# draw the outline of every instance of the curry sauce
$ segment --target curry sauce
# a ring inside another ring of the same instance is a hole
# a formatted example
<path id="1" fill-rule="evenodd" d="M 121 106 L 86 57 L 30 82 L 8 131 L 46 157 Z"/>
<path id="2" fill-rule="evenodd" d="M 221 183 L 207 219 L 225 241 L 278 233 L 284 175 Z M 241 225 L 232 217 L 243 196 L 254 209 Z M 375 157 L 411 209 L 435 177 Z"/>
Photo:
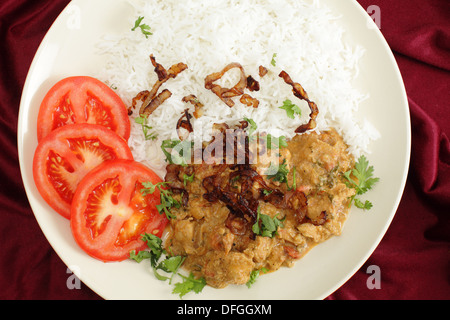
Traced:
<path id="1" fill-rule="evenodd" d="M 348 187 L 342 177 L 343 173 L 353 168 L 354 160 L 342 138 L 335 129 L 326 132 L 296 135 L 285 147 L 278 150 L 272 150 L 266 156 L 272 159 L 276 157 L 279 164 L 277 172 L 268 174 L 270 168 L 274 162 L 260 161 L 255 164 L 216 164 L 206 163 L 187 165 L 169 165 L 165 181 L 170 182 L 173 192 L 182 205 L 178 208 L 172 208 L 171 212 L 176 218 L 171 220 L 167 229 L 166 250 L 172 254 L 186 256 L 183 267 L 198 277 L 204 277 L 208 285 L 217 288 L 223 288 L 231 284 L 241 285 L 248 282 L 252 271 L 264 269 L 265 272 L 272 272 L 284 266 L 290 267 L 313 247 L 335 235 L 340 235 L 348 215 L 351 199 L 356 190 Z M 258 219 L 262 214 L 276 220 L 280 223 L 273 236 L 265 236 L 255 233 L 254 225 L 262 222 Z"/>

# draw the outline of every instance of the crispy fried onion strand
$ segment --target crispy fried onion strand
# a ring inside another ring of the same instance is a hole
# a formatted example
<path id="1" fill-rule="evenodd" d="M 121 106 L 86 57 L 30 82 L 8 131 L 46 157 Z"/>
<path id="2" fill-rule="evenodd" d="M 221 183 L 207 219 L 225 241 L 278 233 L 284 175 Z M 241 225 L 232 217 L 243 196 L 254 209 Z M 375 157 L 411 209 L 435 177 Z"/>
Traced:
<path id="1" fill-rule="evenodd" d="M 182 101 L 186 103 L 191 103 L 195 108 L 195 112 L 194 110 L 193 114 L 196 119 L 200 118 L 203 114 L 203 108 L 204 106 L 195 95 L 192 94 L 190 95 L 183 97 Z"/>
<path id="2" fill-rule="evenodd" d="M 172 93 L 166 89 L 158 94 L 159 89 L 164 83 L 170 79 L 176 78 L 178 74 L 182 72 L 189 67 L 185 64 L 181 62 L 173 65 L 167 70 L 160 64 L 156 62 L 155 57 L 151 53 L 150 58 L 152 64 L 155 68 L 154 70 L 158 77 L 158 79 L 150 91 L 146 90 L 141 92 L 133 99 L 132 108 L 135 108 L 137 101 L 143 101 L 139 111 L 139 115 L 144 115 L 148 117 L 151 114 L 166 100 L 171 97 Z M 129 108 L 129 114 L 132 112 Z"/>
<path id="3" fill-rule="evenodd" d="M 213 73 L 209 75 L 205 78 L 205 88 L 212 91 L 215 94 L 226 104 L 231 108 L 236 104 L 232 99 L 234 97 L 241 96 L 244 94 L 244 90 L 247 88 L 252 91 L 259 91 L 259 83 L 251 77 L 246 77 L 244 69 L 241 64 L 235 62 L 229 64 L 223 68 L 220 72 Z M 233 68 L 238 68 L 240 71 L 240 78 L 238 82 L 234 87 L 230 88 L 224 88 L 213 82 L 215 82 L 223 77 L 223 75 Z M 251 106 L 257 107 L 260 102 L 251 101 Z M 246 97 L 243 103 L 248 105 L 247 101 L 250 101 L 248 97 Z"/>
<path id="4" fill-rule="evenodd" d="M 220 201 L 231 211 L 225 225 L 236 235 L 253 234 L 251 227 L 256 222 L 258 209 L 260 202 L 270 203 L 278 209 L 292 210 L 294 219 L 298 224 L 309 223 L 316 225 L 323 225 L 327 220 L 327 215 L 324 211 L 319 217 L 313 220 L 307 216 L 308 202 L 305 193 L 297 189 L 293 189 L 285 191 L 264 178 L 247 162 L 240 164 L 226 162 L 219 164 L 208 164 L 204 162 L 200 166 L 196 165 L 183 166 L 174 164 L 168 165 L 165 179 L 174 193 L 181 194 L 184 208 L 189 205 L 189 195 L 181 177 L 186 175 L 190 176 L 197 170 L 203 168 L 211 173 L 201 181 L 204 191 L 203 198 L 212 203 Z M 228 133 L 229 126 L 225 124 L 216 124 L 214 129 L 224 133 Z M 244 121 L 234 130 L 244 130 L 248 124 Z M 237 141 L 235 141 L 235 157 L 238 158 L 237 147 Z M 228 139 L 224 134 L 222 138 L 224 142 Z M 245 146 L 245 152 L 249 153 L 249 149 Z M 207 149 L 207 144 L 202 147 Z M 245 160 L 249 159 L 248 153 Z"/>
<path id="5" fill-rule="evenodd" d="M 308 96 L 306 92 L 303 88 L 299 83 L 294 83 L 290 76 L 283 70 L 279 75 L 285 82 L 293 87 L 293 92 L 296 97 L 307 102 L 311 111 L 310 115 L 310 119 L 307 123 L 302 125 L 295 130 L 296 133 L 303 133 L 316 127 L 316 119 L 318 115 L 319 111 L 317 105 L 312 101 L 310 101 Z"/>
<path id="6" fill-rule="evenodd" d="M 259 104 L 259 100 L 256 99 L 247 94 L 243 94 L 240 99 L 240 102 L 248 106 L 252 106 L 254 108 L 258 108 Z"/>
<path id="7" fill-rule="evenodd" d="M 187 173 L 192 174 L 194 168 L 191 166 L 184 168 L 180 165 L 174 164 L 168 164 L 166 168 L 165 182 L 168 182 L 170 190 L 175 194 L 181 194 L 182 201 L 182 205 L 187 208 L 189 200 L 189 195 L 185 188 L 185 184 L 181 181 L 179 176 L 182 169 Z"/>
<path id="8" fill-rule="evenodd" d="M 227 165 L 219 165 L 216 173 L 203 179 L 202 183 L 207 192 L 202 196 L 208 201 L 213 202 L 220 201 L 226 205 L 230 212 L 229 222 L 235 221 L 236 217 L 240 221 L 246 221 L 249 229 L 256 222 L 259 203 L 261 201 L 270 203 L 278 208 L 292 210 L 296 221 L 300 224 L 306 222 L 307 206 L 307 200 L 306 196 L 303 192 L 296 190 L 291 190 L 284 193 L 279 189 L 267 183 L 254 169 L 247 165 L 235 165 L 236 170 L 231 172 L 228 177 L 222 173 Z M 238 232 L 242 233 L 242 227 Z M 229 229 L 233 232 L 233 228 Z"/>
<path id="9" fill-rule="evenodd" d="M 185 109 L 182 116 L 181 117 L 178 121 L 176 127 L 177 133 L 179 137 L 180 140 L 183 141 L 190 135 L 188 134 L 193 132 L 193 127 L 191 123 L 192 116 L 189 112 L 189 109 Z M 185 129 L 186 130 L 183 135 L 183 133 L 181 129 Z"/>
<path id="10" fill-rule="evenodd" d="M 150 93 L 150 91 L 146 90 L 140 92 L 132 99 L 132 103 L 131 105 L 128 109 L 128 114 L 130 117 L 133 113 L 133 111 L 136 107 L 138 101 L 142 101 L 146 100 Z"/>
<path id="11" fill-rule="evenodd" d="M 248 135 L 245 146 L 240 146 L 240 150 L 245 149 L 245 164 L 222 164 L 214 166 L 215 170 L 213 174 L 203 179 L 202 184 L 206 191 L 203 196 L 207 201 L 212 202 L 221 201 L 227 206 L 234 218 L 229 219 L 231 223 L 238 217 L 240 222 L 247 221 L 250 226 L 256 222 L 257 212 L 259 201 L 269 202 L 277 208 L 293 210 L 296 219 L 300 224 L 306 218 L 307 208 L 307 200 L 306 196 L 303 192 L 296 190 L 290 190 L 285 193 L 265 180 L 248 162 L 251 156 L 248 146 Z M 230 143 L 226 136 L 228 126 L 224 124 L 221 126 L 217 125 L 216 129 L 224 133 L 223 138 L 224 142 Z M 234 130 L 244 130 L 248 125 L 247 121 L 243 121 L 240 126 Z M 235 145 L 235 160 L 239 158 L 238 151 L 237 139 L 233 142 Z M 223 173 L 228 166 L 232 171 L 227 175 Z M 235 161 L 231 163 L 239 163 Z"/>

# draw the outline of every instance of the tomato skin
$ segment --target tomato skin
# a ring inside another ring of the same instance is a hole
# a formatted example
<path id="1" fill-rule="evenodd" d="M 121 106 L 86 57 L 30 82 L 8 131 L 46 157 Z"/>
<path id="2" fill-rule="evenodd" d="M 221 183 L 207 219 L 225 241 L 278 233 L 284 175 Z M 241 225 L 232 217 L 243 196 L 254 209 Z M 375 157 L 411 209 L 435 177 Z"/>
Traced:
<path id="1" fill-rule="evenodd" d="M 129 160 L 116 160 L 106 162 L 89 172 L 80 183 L 74 195 L 70 221 L 72 233 L 79 246 L 89 255 L 104 262 L 121 261 L 129 258 L 130 251 L 134 250 L 139 251 L 146 248 L 146 244 L 141 240 L 141 235 L 145 233 L 151 233 L 161 237 L 168 220 L 164 214 L 160 214 L 156 209 L 156 205 L 160 204 L 160 195 L 157 188 L 153 194 L 143 197 L 140 192 L 142 182 L 151 182 L 155 184 L 162 181 L 158 175 L 145 166 L 137 162 Z M 132 225 L 133 237 L 119 243 L 120 234 L 127 231 L 127 223 L 133 220 L 137 213 L 133 195 L 138 194 L 143 205 L 146 209 L 146 220 L 136 228 Z M 90 222 L 91 213 L 90 208 L 94 208 L 93 220 L 98 224 Z M 101 231 L 97 234 L 93 225 L 101 226 Z M 117 180 L 114 188 L 110 187 L 110 181 Z"/>
<path id="2" fill-rule="evenodd" d="M 131 151 L 126 141 L 114 132 L 100 125 L 88 124 L 70 124 L 54 130 L 39 143 L 36 149 L 33 160 L 33 177 L 37 188 L 43 199 L 58 213 L 69 220 L 72 198 L 79 181 L 93 168 L 105 161 L 116 159 L 134 159 Z"/>
<path id="3" fill-rule="evenodd" d="M 53 130 L 62 126 L 74 123 L 87 123 L 103 125 L 114 131 L 126 140 L 128 140 L 130 133 L 130 123 L 126 106 L 119 96 L 109 87 L 99 80 L 92 77 L 84 76 L 75 76 L 63 79 L 57 82 L 47 93 L 41 103 L 38 116 L 37 129 L 37 133 L 38 141 L 40 141 Z"/>

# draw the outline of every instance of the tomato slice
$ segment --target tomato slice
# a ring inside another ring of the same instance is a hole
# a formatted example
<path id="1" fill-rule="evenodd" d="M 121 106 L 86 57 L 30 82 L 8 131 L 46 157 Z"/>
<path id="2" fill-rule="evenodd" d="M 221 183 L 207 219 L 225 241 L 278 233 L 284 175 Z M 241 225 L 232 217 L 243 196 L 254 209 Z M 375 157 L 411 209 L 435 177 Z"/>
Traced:
<path id="1" fill-rule="evenodd" d="M 141 251 L 147 246 L 141 239 L 141 234 L 148 233 L 161 237 L 168 220 L 165 215 L 158 212 L 156 206 L 160 204 L 160 194 L 157 188 L 153 194 L 142 195 L 141 191 L 144 182 L 151 182 L 156 184 L 162 181 L 152 170 L 137 162 L 124 160 L 106 162 L 88 173 L 80 183 L 74 196 L 71 214 L 71 227 L 75 240 L 82 249 L 91 256 L 102 261 L 119 261 L 127 259 L 131 250 Z"/>
<path id="2" fill-rule="evenodd" d="M 67 77 L 56 83 L 48 92 L 41 103 L 38 116 L 37 129 L 37 133 L 38 141 L 41 141 L 44 137 L 57 128 L 70 124 L 79 123 L 86 123 L 102 125 L 114 131 L 126 140 L 128 140 L 130 133 L 130 123 L 126 106 L 118 95 L 109 87 L 98 79 L 86 76 Z"/>
<path id="3" fill-rule="evenodd" d="M 103 126 L 91 124 L 73 124 L 64 126 L 53 131 L 39 143 L 35 152 L 33 162 L 33 175 L 36 186 L 44 200 L 56 211 L 64 217 L 70 219 L 70 211 L 73 195 L 81 179 L 92 169 L 104 162 L 116 159 L 133 159 L 131 151 L 126 141 L 114 132 Z"/>

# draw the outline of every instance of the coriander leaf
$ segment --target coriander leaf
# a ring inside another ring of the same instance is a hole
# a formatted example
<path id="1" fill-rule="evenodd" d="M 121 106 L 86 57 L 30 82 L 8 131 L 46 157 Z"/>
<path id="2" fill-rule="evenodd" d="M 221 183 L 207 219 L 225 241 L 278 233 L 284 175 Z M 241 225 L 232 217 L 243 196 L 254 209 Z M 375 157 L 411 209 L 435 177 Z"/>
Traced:
<path id="1" fill-rule="evenodd" d="M 358 195 L 362 195 L 372 188 L 379 180 L 379 178 L 373 178 L 373 174 L 374 170 L 373 166 L 369 166 L 369 162 L 363 154 L 358 160 L 359 161 L 355 164 L 355 168 L 344 173 L 344 176 L 348 181 L 347 185 L 356 189 Z M 352 174 L 357 180 L 352 179 L 351 176 Z"/>
<path id="2" fill-rule="evenodd" d="M 143 15 L 142 17 L 138 17 L 138 18 L 135 22 L 135 24 L 131 31 L 135 31 L 138 28 L 140 28 L 142 33 L 144 34 L 147 39 L 149 37 L 147 36 L 154 34 L 150 32 L 151 28 L 146 24 L 141 24 L 144 18 Z"/>
<path id="3" fill-rule="evenodd" d="M 257 279 L 260 275 L 261 271 L 263 273 L 267 273 L 268 269 L 264 268 L 263 268 L 259 270 L 253 270 L 250 275 L 249 279 L 246 284 L 249 289 L 254 283 L 255 283 Z"/>
<path id="4" fill-rule="evenodd" d="M 277 53 L 274 53 L 271 60 L 271 65 L 275 67 L 276 65 L 276 60 L 275 60 L 277 56 Z"/>
<path id="5" fill-rule="evenodd" d="M 283 227 L 283 221 L 278 219 L 275 215 L 274 219 L 267 215 L 263 214 L 261 214 L 260 209 L 260 207 L 258 207 L 257 212 L 257 219 L 255 223 L 252 227 L 252 231 L 257 235 L 259 235 L 265 237 L 273 238 L 277 233 L 278 227 Z"/>
<path id="6" fill-rule="evenodd" d="M 181 278 L 182 276 L 183 281 L 175 284 L 175 286 L 172 292 L 172 293 L 177 294 L 179 294 L 180 298 L 181 298 L 188 293 L 192 291 L 196 292 L 197 293 L 201 292 L 206 285 L 206 281 L 204 278 L 196 279 L 195 278 L 192 271 L 188 277 L 179 274 Z"/>
<path id="7" fill-rule="evenodd" d="M 160 189 L 160 186 L 164 186 L 168 184 L 168 182 L 160 182 L 156 184 L 154 184 L 151 182 L 144 182 L 141 184 L 145 187 L 144 188 L 140 190 L 141 194 L 144 196 L 145 196 L 149 194 L 153 194 L 155 192 L 156 188 Z"/>
<path id="8" fill-rule="evenodd" d="M 156 133 L 149 131 L 153 129 L 154 128 L 148 125 L 147 124 L 147 117 L 143 115 L 139 115 L 141 116 L 135 118 L 135 123 L 139 124 L 141 125 L 145 140 L 147 141 L 150 140 L 156 140 L 158 136 Z"/>
<path id="9" fill-rule="evenodd" d="M 183 174 L 183 183 L 185 187 L 187 184 L 187 182 L 193 182 L 195 173 L 194 173 L 190 176 L 189 176 L 185 174 Z"/>
<path id="10" fill-rule="evenodd" d="M 177 200 L 172 197 L 173 193 L 168 189 L 161 188 L 169 183 L 167 182 L 160 182 L 155 185 L 151 182 L 143 182 L 142 185 L 146 188 L 141 189 L 141 193 L 144 197 L 148 194 L 153 194 L 157 187 L 160 192 L 160 200 L 161 204 L 155 206 L 160 214 L 164 213 L 169 220 L 177 217 L 171 213 L 170 210 L 173 207 L 180 208 L 181 204 Z"/>
<path id="11" fill-rule="evenodd" d="M 365 202 L 362 202 L 360 199 L 354 198 L 354 202 L 355 206 L 361 209 L 366 210 L 370 210 L 373 206 L 373 205 L 370 201 L 366 200 Z"/>
<path id="12" fill-rule="evenodd" d="M 139 263 L 147 259 L 151 259 L 152 255 L 151 252 L 147 251 L 139 251 L 137 255 L 135 250 L 131 250 L 133 251 L 130 251 L 130 255 L 129 258 Z"/>
<path id="13" fill-rule="evenodd" d="M 359 182 L 359 186 L 360 192 L 364 193 L 371 189 L 375 183 L 379 181 L 379 178 L 372 178 L 374 170 L 373 166 L 369 166 L 369 162 L 367 160 L 364 155 L 359 158 L 359 160 L 355 166 L 355 170 L 353 170 L 353 173 L 357 178 Z"/>
<path id="14" fill-rule="evenodd" d="M 248 130 L 248 134 L 249 136 L 253 134 L 257 129 L 257 125 L 254 120 L 248 118 L 244 118 L 244 120 L 248 122 L 250 126 Z"/>
<path id="15" fill-rule="evenodd" d="M 156 267 L 152 267 L 153 272 L 156 278 L 161 281 L 171 280 L 171 277 L 165 276 L 159 273 L 158 270 L 159 269 L 157 265 Z"/>
<path id="16" fill-rule="evenodd" d="M 171 164 L 179 164 L 183 166 L 186 166 L 188 162 L 191 158 L 191 150 L 193 146 L 194 142 L 190 141 L 170 140 L 164 140 L 161 145 L 161 148 L 166 157 L 166 160 Z M 172 149 L 171 153 L 166 149 Z"/>
<path id="17" fill-rule="evenodd" d="M 156 207 L 160 214 L 164 212 L 166 216 L 169 220 L 174 219 L 177 217 L 169 211 L 173 207 L 180 208 L 181 204 L 171 196 L 173 192 L 166 190 L 163 192 L 161 192 L 161 204 L 156 206 Z"/>
<path id="18" fill-rule="evenodd" d="M 181 256 L 171 256 L 162 261 L 160 265 L 161 265 L 160 268 L 165 271 L 168 272 L 176 273 L 184 261 L 185 259 L 185 257 Z"/>
<path id="19" fill-rule="evenodd" d="M 141 240 L 145 242 L 150 250 L 155 254 L 161 255 L 164 251 L 164 250 L 162 247 L 162 239 L 155 235 L 147 233 L 143 234 Z"/>
<path id="20" fill-rule="evenodd" d="M 135 29 L 139 27 L 140 24 L 144 18 L 145 17 L 140 17 L 140 15 L 136 21 L 135 22 L 135 23 L 134 27 L 130 30 L 135 31 Z"/>
<path id="21" fill-rule="evenodd" d="M 372 189 L 375 184 L 379 181 L 379 178 L 373 177 L 374 170 L 373 166 L 369 166 L 369 163 L 366 157 L 363 154 L 358 160 L 356 164 L 354 169 L 348 171 L 343 174 L 347 186 L 356 190 L 356 195 L 361 195 Z M 353 196 L 351 201 L 353 201 L 356 207 L 366 210 L 370 210 L 374 205 L 369 201 L 362 202 L 361 200 Z"/>
<path id="22" fill-rule="evenodd" d="M 266 144 L 268 149 L 278 149 L 287 147 L 287 143 L 286 138 L 285 136 L 281 136 L 277 138 L 270 134 L 269 133 L 266 137 Z"/>
<path id="23" fill-rule="evenodd" d="M 165 251 L 162 247 L 162 239 L 152 234 L 146 233 L 140 238 L 145 242 L 146 242 L 147 246 L 150 250 L 150 254 L 149 257 L 151 261 L 151 265 L 156 268 L 157 262 Z"/>
<path id="24" fill-rule="evenodd" d="M 283 109 L 285 110 L 288 117 L 292 119 L 296 118 L 295 117 L 295 114 L 301 115 L 301 108 L 291 102 L 292 101 L 288 99 L 283 102 L 283 106 L 282 106 L 278 108 Z"/>
<path id="25" fill-rule="evenodd" d="M 278 182 L 287 182 L 287 175 L 289 172 L 287 166 L 285 158 L 282 163 L 278 166 L 277 166 L 272 163 L 271 162 L 267 172 L 267 177 L 272 180 Z"/>
<path id="26" fill-rule="evenodd" d="M 293 167 L 293 178 L 292 187 L 289 187 L 288 185 L 288 190 L 296 190 L 297 188 L 296 173 L 296 167 Z"/>
<path id="27" fill-rule="evenodd" d="M 169 280 L 169 284 L 173 283 L 172 282 L 173 277 L 177 274 L 178 270 L 181 266 L 183 263 L 185 259 L 185 257 L 181 256 L 169 256 L 171 257 L 166 257 L 166 259 L 160 262 L 157 266 L 153 268 L 154 273 L 157 278 L 162 281 Z M 168 273 L 172 273 L 172 277 L 167 277 L 163 276 L 157 272 L 158 269 Z"/>
<path id="28" fill-rule="evenodd" d="M 173 279 L 177 275 L 182 278 L 182 282 L 175 284 L 173 291 L 173 293 L 178 294 L 182 297 L 186 294 L 192 291 L 199 294 L 206 285 L 206 281 L 204 278 L 196 279 L 192 273 L 187 277 L 178 272 L 187 257 L 179 256 L 169 255 L 163 247 L 162 244 L 162 239 L 152 234 L 146 233 L 142 235 L 142 239 L 147 245 L 150 251 L 142 251 L 136 254 L 134 250 L 130 252 L 130 259 L 140 262 L 144 259 L 150 258 L 152 269 L 155 276 L 158 280 L 164 281 L 169 280 L 169 284 L 171 284 Z M 167 256 L 161 262 L 160 259 L 164 253 Z M 158 271 L 161 271 L 172 275 L 166 276 Z"/>
<path id="29" fill-rule="evenodd" d="M 166 160 L 171 164 L 173 164 L 172 159 L 172 155 L 166 150 L 168 149 L 172 149 L 176 146 L 182 142 L 179 140 L 164 140 L 161 145 L 161 148 L 166 157 Z"/>

